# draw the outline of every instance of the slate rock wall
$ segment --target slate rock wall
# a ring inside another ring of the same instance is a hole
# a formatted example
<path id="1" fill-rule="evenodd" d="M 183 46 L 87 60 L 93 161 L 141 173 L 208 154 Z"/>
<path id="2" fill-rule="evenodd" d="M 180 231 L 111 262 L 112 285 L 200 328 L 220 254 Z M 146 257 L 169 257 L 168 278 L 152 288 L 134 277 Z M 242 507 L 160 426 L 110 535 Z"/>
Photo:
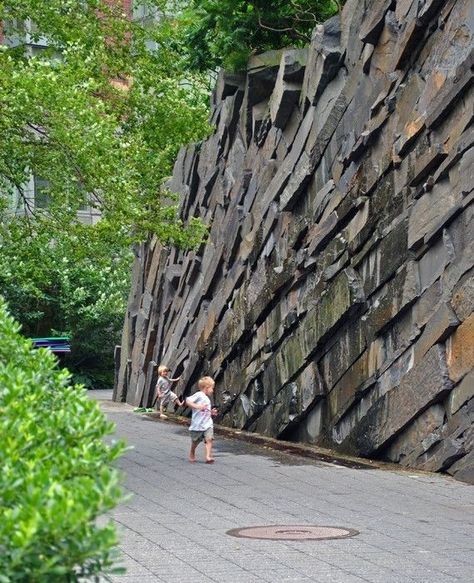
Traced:
<path id="1" fill-rule="evenodd" d="M 157 372 L 152 361 L 167 363 L 182 379 L 176 391 L 191 393 L 199 376 L 210 373 L 217 381 L 216 399 L 223 411 L 220 423 L 285 439 L 315 443 L 419 468 L 447 471 L 461 479 L 474 480 L 474 252 L 473 45 L 474 15 L 470 0 L 349 0 L 341 14 L 315 29 L 308 49 L 276 51 L 252 57 L 245 75 L 220 74 L 213 97 L 212 122 L 217 130 L 205 143 L 184 147 L 176 163 L 171 189 L 182 194 L 182 219 L 200 215 L 209 227 L 209 240 L 196 253 L 165 249 L 154 239 L 137 250 L 132 290 L 117 367 L 115 398 L 137 405 L 150 405 Z"/>

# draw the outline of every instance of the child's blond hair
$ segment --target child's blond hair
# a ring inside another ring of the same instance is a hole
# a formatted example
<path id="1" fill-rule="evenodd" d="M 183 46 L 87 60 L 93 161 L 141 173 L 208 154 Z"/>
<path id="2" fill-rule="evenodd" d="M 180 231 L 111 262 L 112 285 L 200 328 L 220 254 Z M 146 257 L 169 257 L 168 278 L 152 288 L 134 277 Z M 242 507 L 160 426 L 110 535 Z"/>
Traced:
<path id="1" fill-rule="evenodd" d="M 199 389 L 201 390 L 207 387 L 214 387 L 215 385 L 215 381 L 211 378 L 212 377 L 206 376 L 199 379 L 198 384 Z"/>
<path id="2" fill-rule="evenodd" d="M 158 368 L 158 373 L 160 376 L 164 373 L 162 372 L 167 372 L 169 370 L 167 366 L 163 365 L 160 365 Z"/>

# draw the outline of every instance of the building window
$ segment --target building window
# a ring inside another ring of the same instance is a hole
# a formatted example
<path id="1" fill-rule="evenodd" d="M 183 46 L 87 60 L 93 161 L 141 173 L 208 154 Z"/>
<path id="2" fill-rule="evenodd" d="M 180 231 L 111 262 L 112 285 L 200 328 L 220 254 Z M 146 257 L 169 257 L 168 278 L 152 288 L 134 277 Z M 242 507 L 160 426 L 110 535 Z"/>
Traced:
<path id="1" fill-rule="evenodd" d="M 34 203 L 36 208 L 47 208 L 50 203 L 50 197 L 48 193 L 50 185 L 49 181 L 41 177 L 34 175 Z"/>

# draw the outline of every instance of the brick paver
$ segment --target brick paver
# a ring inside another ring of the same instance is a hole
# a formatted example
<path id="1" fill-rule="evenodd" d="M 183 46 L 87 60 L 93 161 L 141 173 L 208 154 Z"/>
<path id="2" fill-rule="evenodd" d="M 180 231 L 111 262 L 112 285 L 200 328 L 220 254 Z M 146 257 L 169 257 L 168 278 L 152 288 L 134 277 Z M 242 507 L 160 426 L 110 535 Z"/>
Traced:
<path id="1" fill-rule="evenodd" d="M 117 435 L 126 439 L 133 448 L 119 461 L 125 476 L 126 489 L 133 496 L 112 513 L 121 535 L 122 563 L 127 569 L 127 575 L 107 577 L 112 583 L 212 583 L 302 582 L 361 583 L 473 583 L 474 575 L 474 487 L 438 475 L 370 469 L 358 470 L 277 452 L 226 438 L 217 437 L 215 450 L 216 464 L 208 465 L 202 462 L 203 448 L 197 464 L 187 462 L 189 440 L 187 428 L 167 421 L 157 421 L 132 412 L 131 406 L 102 400 L 103 409 L 117 425 Z M 275 524 L 339 526 L 359 530 L 360 534 L 352 538 L 316 541 L 271 541 L 234 538 L 225 533 L 231 528 Z M 91 396 L 100 399 L 109 398 L 110 393 L 91 392 Z"/>

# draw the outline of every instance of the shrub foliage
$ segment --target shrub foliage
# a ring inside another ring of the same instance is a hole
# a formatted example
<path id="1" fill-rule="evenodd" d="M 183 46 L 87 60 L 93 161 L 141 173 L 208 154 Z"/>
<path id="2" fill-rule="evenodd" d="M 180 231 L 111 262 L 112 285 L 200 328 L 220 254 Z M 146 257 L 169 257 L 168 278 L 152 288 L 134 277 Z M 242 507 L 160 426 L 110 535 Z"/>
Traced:
<path id="1" fill-rule="evenodd" d="M 121 496 L 118 471 L 110 465 L 124 450 L 123 442 L 105 443 L 103 438 L 112 432 L 114 426 L 107 421 L 96 403 L 88 399 L 82 386 L 71 386 L 68 371 L 57 369 L 55 357 L 45 349 L 33 350 L 30 342 L 19 334 L 19 325 L 8 315 L 4 301 L 0 300 L 0 467 L 0 583 L 44 583 L 75 582 L 102 572 L 113 564 L 116 535 L 112 524 L 97 525 L 97 518 L 117 504 Z"/>

